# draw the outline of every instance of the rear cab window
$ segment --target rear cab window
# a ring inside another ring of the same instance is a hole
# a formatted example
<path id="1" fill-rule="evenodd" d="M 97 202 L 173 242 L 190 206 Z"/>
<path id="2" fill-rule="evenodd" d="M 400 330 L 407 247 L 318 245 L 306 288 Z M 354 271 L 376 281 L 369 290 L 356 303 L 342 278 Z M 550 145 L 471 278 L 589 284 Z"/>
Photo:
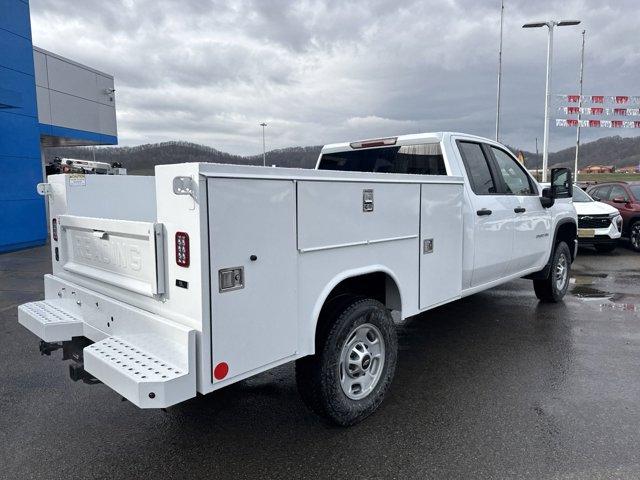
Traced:
<path id="1" fill-rule="evenodd" d="M 348 171 L 428 175 L 447 175 L 446 167 L 441 148 L 439 143 L 419 144 L 376 148 L 358 149 L 322 154 L 318 166 L 318 170 Z"/>

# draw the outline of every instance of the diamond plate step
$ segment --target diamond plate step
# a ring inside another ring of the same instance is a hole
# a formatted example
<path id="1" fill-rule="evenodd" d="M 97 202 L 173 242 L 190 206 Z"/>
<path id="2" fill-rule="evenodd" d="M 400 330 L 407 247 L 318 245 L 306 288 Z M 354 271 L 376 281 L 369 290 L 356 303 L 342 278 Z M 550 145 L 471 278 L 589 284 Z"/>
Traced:
<path id="1" fill-rule="evenodd" d="M 81 319 L 75 316 L 64 308 L 64 300 L 49 300 L 37 301 L 23 304 L 18 307 L 18 322 L 43 340 L 49 342 L 56 342 L 70 340 L 75 336 L 83 336 L 83 323 Z"/>

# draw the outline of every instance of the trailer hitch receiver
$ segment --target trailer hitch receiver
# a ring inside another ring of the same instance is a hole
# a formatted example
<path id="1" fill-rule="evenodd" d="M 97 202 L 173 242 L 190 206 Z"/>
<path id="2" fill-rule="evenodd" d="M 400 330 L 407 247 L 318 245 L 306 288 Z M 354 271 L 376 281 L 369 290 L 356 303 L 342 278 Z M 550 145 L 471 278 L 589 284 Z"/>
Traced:
<path id="1" fill-rule="evenodd" d="M 59 349 L 63 347 L 62 343 L 58 342 L 47 342 L 43 340 L 41 340 L 39 346 L 39 350 L 41 354 L 41 355 L 45 355 L 50 356 L 52 352 Z"/>

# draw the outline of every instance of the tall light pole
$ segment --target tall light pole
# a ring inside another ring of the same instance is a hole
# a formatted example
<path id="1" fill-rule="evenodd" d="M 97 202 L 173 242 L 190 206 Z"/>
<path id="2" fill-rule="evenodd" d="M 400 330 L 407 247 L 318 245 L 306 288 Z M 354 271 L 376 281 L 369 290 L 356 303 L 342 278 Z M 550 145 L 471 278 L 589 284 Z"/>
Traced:
<path id="1" fill-rule="evenodd" d="M 548 27 L 547 63 L 546 68 L 545 106 L 544 125 L 543 148 L 542 182 L 547 182 L 548 156 L 549 109 L 550 96 L 551 94 L 551 75 L 552 65 L 553 43 L 553 31 L 556 26 L 569 26 L 581 24 L 581 20 L 563 20 L 558 22 L 553 20 L 530 23 L 524 24 L 522 28 L 531 28 Z"/>
<path id="2" fill-rule="evenodd" d="M 578 176 L 578 162 L 579 156 L 580 134 L 581 106 L 582 107 L 583 79 L 584 62 L 585 40 L 585 35 L 586 31 L 584 29 L 582 32 L 582 38 L 581 61 L 580 67 L 579 88 L 579 100 L 578 121 L 576 139 L 575 163 L 574 168 L 574 178 L 577 182 Z"/>
<path id="3" fill-rule="evenodd" d="M 504 7 L 504 0 L 502 0 L 501 3 L 500 26 L 499 54 L 498 57 L 498 69 L 496 110 L 496 121 L 495 140 L 499 141 L 500 112 L 501 90 L 502 59 L 503 35 Z"/>
<path id="4" fill-rule="evenodd" d="M 262 130 L 263 150 L 263 166 L 266 166 L 266 156 L 265 137 L 265 128 L 267 125 L 267 123 L 263 122 L 259 124 L 262 126 Z"/>

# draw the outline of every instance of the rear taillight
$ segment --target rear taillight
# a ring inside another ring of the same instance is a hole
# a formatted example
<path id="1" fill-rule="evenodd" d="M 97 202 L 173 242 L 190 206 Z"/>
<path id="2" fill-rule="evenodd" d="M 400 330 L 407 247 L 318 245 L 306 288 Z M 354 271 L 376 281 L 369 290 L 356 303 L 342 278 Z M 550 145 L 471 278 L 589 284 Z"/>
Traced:
<path id="1" fill-rule="evenodd" d="M 176 232 L 175 237 L 175 241 L 176 263 L 180 266 L 184 267 L 188 267 L 190 263 L 189 242 L 189 237 L 187 233 L 183 232 Z"/>
<path id="2" fill-rule="evenodd" d="M 58 241 L 58 240 L 57 219 L 53 218 L 55 219 L 52 219 L 52 236 L 54 241 Z"/>

